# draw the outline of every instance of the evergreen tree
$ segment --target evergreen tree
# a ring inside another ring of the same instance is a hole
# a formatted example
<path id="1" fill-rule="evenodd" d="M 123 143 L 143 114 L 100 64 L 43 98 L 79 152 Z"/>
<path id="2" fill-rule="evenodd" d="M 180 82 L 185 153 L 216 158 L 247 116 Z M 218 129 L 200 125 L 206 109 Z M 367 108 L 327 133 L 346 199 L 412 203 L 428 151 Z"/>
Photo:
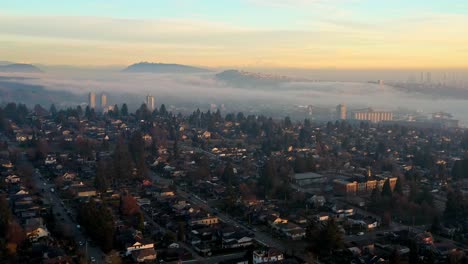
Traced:
<path id="1" fill-rule="evenodd" d="M 128 108 L 126 103 L 125 102 L 122 106 L 121 111 L 121 116 L 125 117 L 128 116 Z"/>
<path id="2" fill-rule="evenodd" d="M 108 189 L 109 185 L 109 166 L 103 161 L 99 161 L 96 168 L 95 185 L 96 189 L 100 192 L 103 193 Z"/>
<path id="3" fill-rule="evenodd" d="M 233 184 L 235 176 L 234 171 L 234 169 L 231 163 L 228 163 L 225 167 L 222 176 L 222 180 L 229 186 L 231 186 Z"/>
<path id="4" fill-rule="evenodd" d="M 394 249 L 391 254 L 389 258 L 389 264 L 400 264 L 401 262 L 401 258 L 399 253 L 397 249 Z"/>
<path id="5" fill-rule="evenodd" d="M 401 179 L 402 178 L 398 177 L 394 188 L 394 192 L 401 195 L 403 194 L 403 189 Z"/>
<path id="6" fill-rule="evenodd" d="M 2 195 L 0 198 L 0 237 L 5 237 L 7 233 L 8 225 L 10 221 L 11 217 L 11 211 L 8 205 L 8 203 L 4 196 Z"/>
<path id="7" fill-rule="evenodd" d="M 315 245 L 319 251 L 318 253 L 323 256 L 331 256 L 333 251 L 340 249 L 344 246 L 344 243 L 342 235 L 337 224 L 333 218 L 330 218 L 323 228 L 321 228 L 318 235 L 315 239 Z"/>
<path id="8" fill-rule="evenodd" d="M 159 111 L 159 114 L 162 116 L 167 116 L 168 113 L 164 104 L 161 104 Z"/>
<path id="9" fill-rule="evenodd" d="M 55 104 L 53 104 L 50 106 L 50 110 L 49 111 L 52 118 L 55 118 L 57 114 L 57 110 L 55 106 Z"/>
<path id="10" fill-rule="evenodd" d="M 384 183 L 383 187 L 382 188 L 382 197 L 391 198 L 392 196 L 392 192 L 390 184 L 390 180 L 388 178 Z"/>

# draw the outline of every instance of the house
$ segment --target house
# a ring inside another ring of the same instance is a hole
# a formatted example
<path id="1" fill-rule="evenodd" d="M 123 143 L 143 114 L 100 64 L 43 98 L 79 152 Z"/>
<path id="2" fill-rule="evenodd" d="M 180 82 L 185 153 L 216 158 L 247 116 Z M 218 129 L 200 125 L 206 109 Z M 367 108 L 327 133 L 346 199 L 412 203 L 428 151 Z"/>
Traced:
<path id="1" fill-rule="evenodd" d="M 329 216 L 328 213 L 321 213 L 314 215 L 314 220 L 317 222 L 325 222 L 329 220 Z"/>
<path id="2" fill-rule="evenodd" d="M 78 198 L 88 197 L 92 197 L 97 195 L 96 189 L 92 187 L 84 185 L 83 183 L 79 183 L 81 184 L 73 185 L 70 188 L 71 193 L 77 197 Z"/>
<path id="3" fill-rule="evenodd" d="M 1 161 L 0 162 L 1 166 L 6 169 L 11 169 L 15 166 L 8 160 L 3 160 Z"/>
<path id="4" fill-rule="evenodd" d="M 335 214 L 337 218 L 343 218 L 348 217 L 354 215 L 354 209 L 351 207 L 340 207 L 334 206 L 332 209 Z"/>
<path id="5" fill-rule="evenodd" d="M 288 222 L 288 220 L 286 219 L 284 219 L 278 216 L 272 215 L 270 215 L 266 217 L 266 220 L 269 225 L 273 227 L 274 226 L 280 224 L 287 224 Z"/>
<path id="6" fill-rule="evenodd" d="M 22 179 L 18 176 L 16 175 L 10 175 L 5 178 L 5 183 L 11 183 L 11 184 L 15 183 L 19 183 L 21 180 Z"/>
<path id="7" fill-rule="evenodd" d="M 189 220 L 189 225 L 193 226 L 196 225 L 211 225 L 219 223 L 219 218 L 215 216 L 209 214 L 205 214 L 199 213 L 198 214 L 192 215 L 190 221 Z"/>
<path id="8" fill-rule="evenodd" d="M 138 206 L 150 205 L 151 203 L 151 201 L 149 199 L 145 198 L 138 198 L 137 200 L 136 198 Z"/>
<path id="9" fill-rule="evenodd" d="M 233 228 L 231 227 L 227 227 L 220 231 L 220 233 L 222 248 L 240 248 L 247 247 L 252 245 L 254 240 L 254 235 L 250 233 L 248 233 L 242 230 Z"/>
<path id="10" fill-rule="evenodd" d="M 306 235 L 306 230 L 303 228 L 293 223 L 287 222 L 289 223 L 280 224 L 276 224 L 275 228 L 279 229 L 280 232 L 288 238 L 294 240 L 299 240 L 305 237 Z"/>
<path id="11" fill-rule="evenodd" d="M 43 223 L 43 219 L 39 217 L 40 218 L 35 218 L 27 219 L 24 227 L 26 234 L 26 235 L 31 242 L 33 242 L 37 241 L 42 238 L 47 237 L 50 235 L 50 234 L 47 229 Z"/>
<path id="12" fill-rule="evenodd" d="M 377 227 L 379 223 L 377 219 L 372 217 L 366 217 L 359 215 L 355 215 L 347 218 L 347 222 L 351 225 L 357 225 L 364 228 L 369 229 L 373 229 Z"/>
<path id="13" fill-rule="evenodd" d="M 203 132 L 202 136 L 204 139 L 208 139 L 211 138 L 212 134 L 210 133 L 212 132 L 206 131 L 204 132 Z"/>
<path id="14" fill-rule="evenodd" d="M 154 251 L 154 242 L 150 240 L 146 239 L 135 239 L 133 243 L 130 243 L 126 245 L 126 253 L 125 253 L 127 256 L 131 254 L 135 251 L 138 251 L 146 249 L 153 249 Z"/>
<path id="15" fill-rule="evenodd" d="M 44 165 L 51 165 L 56 164 L 56 160 L 55 156 L 51 155 L 48 155 L 46 158 L 44 163 L 46 164 Z"/>
<path id="16" fill-rule="evenodd" d="M 24 142 L 28 140 L 30 140 L 34 137 L 32 135 L 22 134 L 17 134 L 16 137 L 16 141 L 20 142 Z"/>
<path id="17" fill-rule="evenodd" d="M 276 249 L 271 248 L 267 250 L 255 250 L 253 253 L 253 264 L 269 263 L 273 263 L 283 261 L 284 257 L 283 253 Z"/>
<path id="18" fill-rule="evenodd" d="M 66 181 L 72 181 L 77 177 L 76 173 L 68 172 L 66 172 L 62 177 L 63 180 Z"/>
<path id="19" fill-rule="evenodd" d="M 326 200 L 324 196 L 314 195 L 307 201 L 315 207 L 317 208 L 323 206 L 326 202 Z"/>
<path id="20" fill-rule="evenodd" d="M 157 255 L 157 254 L 154 248 L 147 248 L 140 250 L 132 251 L 131 254 L 134 261 L 139 263 L 141 262 L 152 261 L 156 259 Z"/>

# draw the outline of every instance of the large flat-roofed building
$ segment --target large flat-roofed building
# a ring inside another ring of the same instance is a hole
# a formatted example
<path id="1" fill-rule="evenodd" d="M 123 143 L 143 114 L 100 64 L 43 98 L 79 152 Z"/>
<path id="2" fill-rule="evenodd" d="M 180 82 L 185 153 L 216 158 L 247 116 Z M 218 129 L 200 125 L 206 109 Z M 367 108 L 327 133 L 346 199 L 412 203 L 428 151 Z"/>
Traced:
<path id="1" fill-rule="evenodd" d="M 304 186 L 313 184 L 317 184 L 324 183 L 325 179 L 326 178 L 322 175 L 317 173 L 312 172 L 309 172 L 305 173 L 296 173 L 294 176 L 294 182 L 299 186 Z"/>
<path id="2" fill-rule="evenodd" d="M 392 112 L 382 111 L 375 111 L 371 108 L 367 108 L 369 109 L 363 110 L 353 111 L 352 115 L 353 119 L 358 120 L 369 121 L 375 123 L 377 123 L 383 121 L 392 121 L 393 119 L 393 114 Z"/>
<path id="3" fill-rule="evenodd" d="M 386 177 L 376 176 L 374 177 L 361 179 L 357 178 L 345 178 L 345 177 L 333 180 L 333 188 L 336 193 L 342 195 L 352 195 L 369 193 L 376 188 L 381 189 L 385 183 L 388 178 L 390 185 L 391 189 L 393 190 L 396 184 L 397 178 L 395 177 Z"/>
<path id="4" fill-rule="evenodd" d="M 336 118 L 339 120 L 345 120 L 347 116 L 347 112 L 346 105 L 342 104 L 339 104 L 336 108 Z"/>

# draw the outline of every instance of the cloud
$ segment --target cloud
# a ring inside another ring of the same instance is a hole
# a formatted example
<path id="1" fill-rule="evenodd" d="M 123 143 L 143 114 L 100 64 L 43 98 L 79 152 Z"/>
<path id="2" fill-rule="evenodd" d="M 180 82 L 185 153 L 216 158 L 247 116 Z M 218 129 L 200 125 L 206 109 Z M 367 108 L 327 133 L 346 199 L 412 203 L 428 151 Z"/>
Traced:
<path id="1" fill-rule="evenodd" d="M 468 17 L 463 15 L 433 14 L 421 14 L 410 17 L 386 18 L 373 19 L 372 23 L 353 14 L 341 15 L 319 12 L 312 7 L 314 11 L 309 20 L 299 21 L 293 26 L 286 26 L 282 28 L 258 28 L 254 26 L 238 26 L 220 22 L 180 19 L 124 19 L 93 17 L 30 16 L 0 15 L 0 54 L 4 55 L 3 59 L 54 64 L 100 65 L 119 64 L 129 64 L 139 61 L 154 61 L 200 65 L 212 67 L 239 67 L 247 65 L 312 68 L 334 67 L 341 68 L 362 68 L 375 67 L 379 68 L 418 67 L 467 67 L 468 53 L 459 51 L 468 45 L 468 36 L 464 34 L 468 25 Z M 295 4 L 318 4 L 324 1 L 299 1 Z"/>

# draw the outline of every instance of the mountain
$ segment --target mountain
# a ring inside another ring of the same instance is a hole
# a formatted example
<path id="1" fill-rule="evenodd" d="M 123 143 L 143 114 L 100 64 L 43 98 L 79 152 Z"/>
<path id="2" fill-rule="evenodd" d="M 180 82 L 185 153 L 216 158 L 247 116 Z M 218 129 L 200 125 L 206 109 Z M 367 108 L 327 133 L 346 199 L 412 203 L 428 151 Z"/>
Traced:
<path id="1" fill-rule="evenodd" d="M 84 95 L 79 95 L 65 91 L 51 90 L 47 89 L 43 86 L 24 83 L 25 80 L 32 78 L 18 77 L 10 77 L 0 76 L 0 103 L 15 102 L 20 102 L 32 106 L 39 104 L 46 106 L 52 104 L 68 106 L 71 105 L 75 105 L 83 101 Z"/>
<path id="2" fill-rule="evenodd" d="M 197 73 L 210 72 L 210 70 L 191 66 L 176 64 L 152 63 L 145 62 L 141 62 L 129 66 L 122 72 L 139 73 Z"/>
<path id="3" fill-rule="evenodd" d="M 40 69 L 33 65 L 29 64 L 13 63 L 14 64 L 0 65 L 0 72 L 5 72 L 12 73 L 16 72 L 27 73 L 35 73 L 42 72 Z"/>

